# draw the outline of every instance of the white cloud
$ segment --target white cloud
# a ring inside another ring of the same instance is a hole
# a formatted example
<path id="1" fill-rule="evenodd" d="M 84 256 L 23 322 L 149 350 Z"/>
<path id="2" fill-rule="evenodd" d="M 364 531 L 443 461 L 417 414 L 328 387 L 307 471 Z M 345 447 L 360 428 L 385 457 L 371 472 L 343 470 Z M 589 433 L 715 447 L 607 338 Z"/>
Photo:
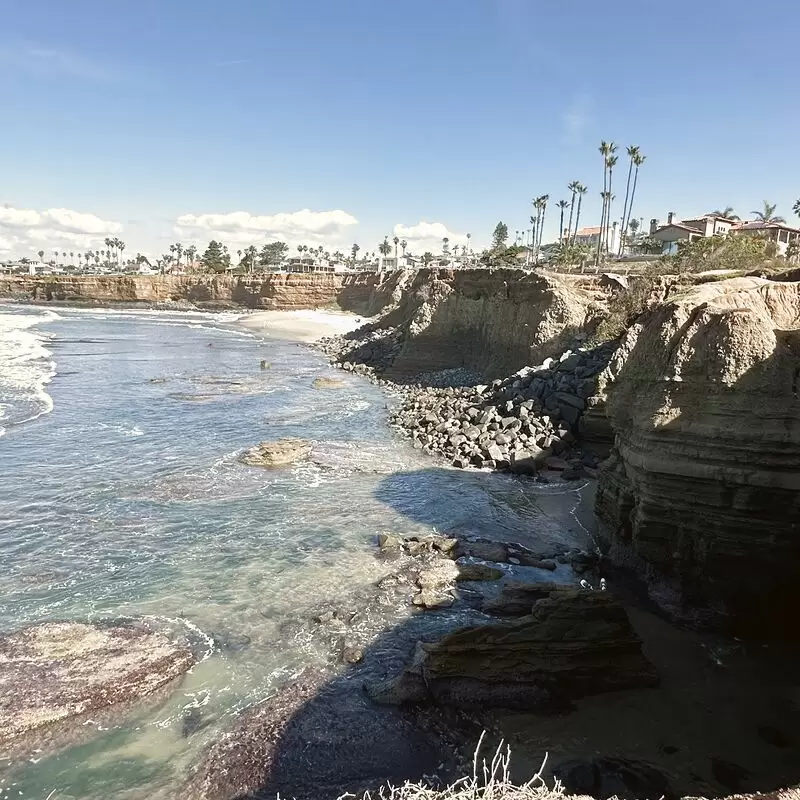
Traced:
<path id="1" fill-rule="evenodd" d="M 358 224 L 358 219 L 343 210 L 315 211 L 304 209 L 294 212 L 283 212 L 271 215 L 254 215 L 244 211 L 240 211 L 223 214 L 184 214 L 177 218 L 174 230 L 175 235 L 182 239 L 205 243 L 211 238 L 220 240 L 226 243 L 247 245 L 268 240 L 280 240 L 289 243 L 319 243 L 340 241 L 347 230 Z"/>
<path id="2" fill-rule="evenodd" d="M 456 244 L 463 245 L 469 242 L 466 235 L 450 230 L 442 222 L 433 222 L 421 221 L 415 225 L 409 226 L 399 223 L 394 226 L 393 234 L 401 239 L 407 240 L 409 245 L 408 251 L 419 255 L 426 251 L 441 252 L 443 239 L 448 237 L 450 249 Z"/>
<path id="3" fill-rule="evenodd" d="M 32 209 L 23 209 L 5 205 L 0 208 L 0 251 L 21 256 L 28 255 L 41 249 L 48 251 L 55 249 L 63 250 L 92 248 L 102 243 L 107 236 L 120 234 L 123 230 L 120 223 L 103 219 L 91 213 L 85 213 L 63 208 L 56 208 L 40 211 Z"/>

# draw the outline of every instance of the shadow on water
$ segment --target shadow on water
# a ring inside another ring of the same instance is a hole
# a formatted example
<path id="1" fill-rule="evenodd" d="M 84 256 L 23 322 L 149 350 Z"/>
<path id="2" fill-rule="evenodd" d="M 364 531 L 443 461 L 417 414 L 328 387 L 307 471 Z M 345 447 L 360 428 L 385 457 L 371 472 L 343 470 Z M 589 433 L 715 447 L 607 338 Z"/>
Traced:
<path id="1" fill-rule="evenodd" d="M 544 715 L 475 706 L 467 710 L 433 706 L 389 707 L 372 703 L 364 686 L 396 676 L 408 664 L 418 641 L 434 641 L 453 628 L 494 621 L 478 610 L 476 584 L 460 584 L 457 605 L 434 611 L 416 611 L 399 624 L 388 624 L 382 605 L 407 606 L 414 588 L 407 583 L 390 596 L 377 585 L 316 615 L 316 635 L 328 639 L 330 671 L 307 671 L 260 705 L 241 715 L 231 736 L 215 745 L 180 797 L 191 798 L 273 798 L 279 796 L 321 800 L 409 781 L 448 782 L 470 773 L 469 756 L 484 727 L 512 741 L 517 782 L 528 780 L 549 752 L 551 766 L 575 759 L 592 769 L 599 760 L 616 775 L 633 776 L 627 792 L 623 777 L 614 785 L 620 797 L 675 797 L 685 794 L 721 796 L 737 791 L 771 790 L 800 780 L 800 743 L 793 735 L 800 727 L 800 710 L 786 703 L 786 680 L 765 657 L 742 650 L 713 650 L 694 633 L 676 628 L 626 597 L 620 597 L 662 681 L 658 689 L 634 689 L 582 698 L 569 713 Z M 539 507 L 544 502 L 528 481 L 528 505 L 518 498 L 526 483 L 511 477 L 441 469 L 390 474 L 374 489 L 377 498 L 412 520 L 464 536 L 493 534 L 499 540 L 535 544 L 538 530 L 544 530 L 544 544 L 555 541 L 558 516 Z M 561 525 L 572 517 L 562 496 Z M 397 570 L 396 562 L 386 561 L 387 575 Z M 567 781 L 567 789 L 591 791 Z M 502 533 L 493 525 L 498 520 L 506 526 Z M 561 547 L 571 535 L 562 531 Z"/>

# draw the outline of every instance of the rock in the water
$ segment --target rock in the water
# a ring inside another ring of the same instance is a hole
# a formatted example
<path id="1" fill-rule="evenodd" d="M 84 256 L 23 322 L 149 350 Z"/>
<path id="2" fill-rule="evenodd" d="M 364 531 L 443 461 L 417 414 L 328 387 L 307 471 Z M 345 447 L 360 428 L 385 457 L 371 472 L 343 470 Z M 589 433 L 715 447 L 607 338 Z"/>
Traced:
<path id="1" fill-rule="evenodd" d="M 483 605 L 483 610 L 488 613 L 504 616 L 524 616 L 530 614 L 533 606 L 537 601 L 549 597 L 553 592 L 564 591 L 571 592 L 575 587 L 565 584 L 558 584 L 542 582 L 530 582 L 509 580 L 502 587 L 499 595 L 486 600 Z"/>
<path id="2" fill-rule="evenodd" d="M 240 457 L 241 462 L 249 466 L 255 466 L 269 468 L 282 466 L 298 462 L 307 458 L 312 453 L 312 444 L 306 440 L 293 438 L 287 438 L 275 441 L 266 441 L 244 452 Z"/>
<path id="3" fill-rule="evenodd" d="M 196 661 L 187 646 L 173 642 L 167 636 L 139 627 L 111 627 L 74 623 L 45 623 L 0 637 L 0 749 L 8 753 L 21 752 L 34 743 L 39 735 L 50 738 L 50 726 L 66 728 L 71 724 L 80 725 L 88 713 L 101 711 L 115 704 L 126 704 L 152 693 L 185 673 Z"/>
<path id="4" fill-rule="evenodd" d="M 624 608 L 606 592 L 557 591 L 535 604 L 530 615 L 508 622 L 470 627 L 452 633 L 435 643 L 420 643 L 414 661 L 396 680 L 396 695 L 402 695 L 409 684 L 416 688 L 410 695 L 418 696 L 421 676 L 425 698 L 439 704 L 470 708 L 494 706 L 533 710 L 554 707 L 568 707 L 573 700 L 583 696 L 630 688 L 655 686 L 658 681 L 657 673 L 643 655 L 640 641 L 631 626 Z M 378 694 L 388 699 L 394 695 L 391 686 L 385 685 Z"/>
<path id="5" fill-rule="evenodd" d="M 499 568 L 480 563 L 458 563 L 457 581 L 494 581 L 502 578 L 505 573 Z"/>
<path id="6" fill-rule="evenodd" d="M 473 542 L 460 542 L 456 551 L 458 556 L 468 556 L 486 561 L 503 563 L 508 561 L 508 554 L 506 545 L 500 542 L 482 541 L 477 541 Z"/>
<path id="7" fill-rule="evenodd" d="M 317 378 L 313 381 L 313 387 L 317 389 L 338 389 L 346 387 L 347 383 L 343 379 L 322 376 Z"/>

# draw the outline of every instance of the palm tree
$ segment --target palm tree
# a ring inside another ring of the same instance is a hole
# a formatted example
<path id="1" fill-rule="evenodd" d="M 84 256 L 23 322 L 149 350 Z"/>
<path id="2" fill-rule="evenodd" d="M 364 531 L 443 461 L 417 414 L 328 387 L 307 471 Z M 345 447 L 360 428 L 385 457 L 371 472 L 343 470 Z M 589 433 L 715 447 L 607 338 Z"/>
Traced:
<path id="1" fill-rule="evenodd" d="M 637 150 L 636 154 L 631 158 L 634 166 L 634 173 L 629 205 L 627 215 L 627 219 L 625 225 L 625 230 L 630 226 L 632 210 L 634 205 L 635 195 L 638 183 L 638 179 L 639 169 L 646 159 L 646 156 L 643 155 Z"/>
<path id="2" fill-rule="evenodd" d="M 581 212 L 582 198 L 588 191 L 587 187 L 579 183 L 576 189 L 578 199 L 578 203 L 576 212 L 575 227 L 572 239 L 572 243 L 574 246 L 576 239 L 579 226 L 580 216 Z"/>
<path id="3" fill-rule="evenodd" d="M 121 253 L 126 249 L 126 244 L 121 240 L 117 238 L 115 242 L 117 250 L 117 260 L 119 264 L 119 260 Z"/>
<path id="4" fill-rule="evenodd" d="M 193 264 L 194 260 L 197 250 L 196 246 L 191 245 L 185 250 L 187 261 L 187 268 L 191 264 Z"/>
<path id="5" fill-rule="evenodd" d="M 628 227 L 632 233 L 632 237 L 635 239 L 638 230 L 640 226 L 639 220 L 634 218 L 629 221 Z"/>
<path id="6" fill-rule="evenodd" d="M 471 241 L 470 243 L 471 237 L 471 233 L 467 232 L 469 233 L 466 233 L 467 243 L 470 251 L 471 253 Z"/>
<path id="7" fill-rule="evenodd" d="M 722 210 L 716 210 L 711 212 L 710 216 L 722 217 L 730 220 L 739 221 L 740 217 L 734 213 L 734 208 L 731 206 L 727 206 Z"/>
<path id="8" fill-rule="evenodd" d="M 603 198 L 603 204 L 601 214 L 600 235 L 598 239 L 595 261 L 596 266 L 599 266 L 601 249 L 606 242 L 606 237 L 605 233 L 607 224 L 607 215 L 610 210 L 606 203 L 606 199 L 610 190 L 611 177 L 610 172 L 617 158 L 613 155 L 616 151 L 616 146 L 614 142 L 607 142 L 602 139 L 598 150 L 603 158 L 604 169 L 602 198 Z M 612 158 L 615 160 L 610 164 Z"/>
<path id="9" fill-rule="evenodd" d="M 611 206 L 615 197 L 612 191 L 612 181 L 613 169 L 618 160 L 617 155 L 612 155 L 607 159 L 608 167 L 608 180 L 607 205 L 605 225 L 605 238 L 604 249 L 607 254 L 610 250 L 610 246 L 609 235 L 611 227 Z"/>
<path id="10" fill-rule="evenodd" d="M 70 251 L 69 256 L 70 254 L 70 264 L 74 266 L 74 251 Z"/>
<path id="11" fill-rule="evenodd" d="M 447 237 L 443 237 L 442 242 L 442 249 L 444 254 L 447 254 L 449 250 L 449 238 Z"/>
<path id="12" fill-rule="evenodd" d="M 573 217 L 573 211 L 574 213 L 576 195 L 580 184 L 578 180 L 575 180 L 568 184 L 567 188 L 571 193 L 570 209 L 568 229 L 567 242 L 569 243 L 571 237 Z"/>
<path id="13" fill-rule="evenodd" d="M 549 199 L 549 195 L 545 194 L 537 198 L 540 204 L 541 214 L 538 227 L 538 236 L 535 245 L 536 258 L 537 262 L 542 240 L 547 203 Z"/>
<path id="14" fill-rule="evenodd" d="M 37 254 L 39 258 L 39 260 L 43 262 L 43 259 L 45 252 L 44 250 L 39 250 Z"/>
<path id="15" fill-rule="evenodd" d="M 181 265 L 181 260 L 183 252 L 183 247 L 181 243 L 176 243 L 169 246 L 170 253 L 174 253 L 178 269 Z M 241 251 L 238 252 L 241 254 Z"/>
<path id="16" fill-rule="evenodd" d="M 639 147 L 635 145 L 631 145 L 626 148 L 626 152 L 629 157 L 629 167 L 626 184 L 626 190 L 621 221 L 621 227 L 622 233 L 620 240 L 619 254 L 621 255 L 624 246 L 627 223 L 627 218 L 630 192 L 634 161 L 634 157 L 639 154 Z"/>
<path id="17" fill-rule="evenodd" d="M 88 269 L 90 258 L 91 260 L 92 255 L 91 251 L 87 251 L 84 255 L 84 257 L 86 262 L 86 266 Z"/>
<path id="18" fill-rule="evenodd" d="M 571 206 L 569 202 L 565 200 L 561 200 L 556 204 L 560 210 L 559 236 L 558 239 L 559 244 L 563 241 L 564 237 L 564 231 L 563 226 L 565 209 Z"/>
<path id="19" fill-rule="evenodd" d="M 362 248 L 357 244 L 353 244 L 351 251 L 352 252 L 352 256 L 353 266 L 355 266 L 356 261 L 358 252 Z"/>
<path id="20" fill-rule="evenodd" d="M 765 200 L 763 203 L 763 208 L 759 211 L 754 211 L 750 212 L 756 217 L 756 220 L 764 223 L 770 223 L 785 224 L 785 219 L 780 216 L 773 216 L 777 206 L 776 204 L 772 204 Z"/>
<path id="21" fill-rule="evenodd" d="M 391 246 L 388 241 L 388 237 L 385 237 L 383 241 L 378 247 L 378 250 L 384 257 L 388 256 L 391 251 Z"/>
<path id="22" fill-rule="evenodd" d="M 408 244 L 407 242 L 404 238 L 400 243 L 401 248 L 403 257 L 405 257 L 406 251 Z"/>
<path id="23" fill-rule="evenodd" d="M 797 199 L 793 205 L 792 209 L 795 214 L 799 216 L 800 216 L 800 199 Z"/>
<path id="24" fill-rule="evenodd" d="M 237 249 L 237 253 L 238 261 L 239 265 L 241 263 L 242 251 L 241 249 Z M 171 249 L 175 246 L 173 244 L 170 249 Z"/>
<path id="25" fill-rule="evenodd" d="M 399 237 L 394 236 L 393 241 L 394 245 L 394 249 L 395 267 L 399 265 L 398 255 L 398 251 Z"/>

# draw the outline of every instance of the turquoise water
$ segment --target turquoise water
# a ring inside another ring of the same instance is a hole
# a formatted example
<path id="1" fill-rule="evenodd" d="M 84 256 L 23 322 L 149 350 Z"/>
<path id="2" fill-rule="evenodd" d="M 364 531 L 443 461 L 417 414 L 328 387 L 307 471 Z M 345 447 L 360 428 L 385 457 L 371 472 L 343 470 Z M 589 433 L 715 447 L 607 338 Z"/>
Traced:
<path id="1" fill-rule="evenodd" d="M 309 664 L 328 665 L 329 657 L 296 622 L 327 602 L 336 604 L 387 573 L 386 565 L 375 558 L 374 535 L 379 532 L 461 531 L 544 543 L 585 544 L 583 530 L 569 511 L 580 497 L 562 487 L 538 487 L 511 477 L 438 469 L 386 426 L 386 394 L 361 378 L 334 372 L 317 353 L 294 343 L 260 339 L 233 326 L 234 316 L 0 306 L 0 380 L 2 491 L 0 495 L 0 631 L 48 620 L 94 620 L 145 616 L 191 637 L 201 661 L 169 697 L 118 719 L 98 719 L 89 724 L 72 747 L 9 767 L 0 784 L 0 798 L 87 798 L 168 796 L 210 741 L 224 731 L 237 711 L 263 699 Z M 315 442 L 312 462 L 268 472 L 238 464 L 239 452 L 261 440 L 297 435 Z M 373 610 L 364 626 L 365 639 L 409 617 L 406 605 Z M 335 374 L 347 383 L 341 390 L 317 390 L 311 385 L 316 377 Z M 183 720 L 193 708 L 203 721 L 202 729 L 187 736 Z"/>

